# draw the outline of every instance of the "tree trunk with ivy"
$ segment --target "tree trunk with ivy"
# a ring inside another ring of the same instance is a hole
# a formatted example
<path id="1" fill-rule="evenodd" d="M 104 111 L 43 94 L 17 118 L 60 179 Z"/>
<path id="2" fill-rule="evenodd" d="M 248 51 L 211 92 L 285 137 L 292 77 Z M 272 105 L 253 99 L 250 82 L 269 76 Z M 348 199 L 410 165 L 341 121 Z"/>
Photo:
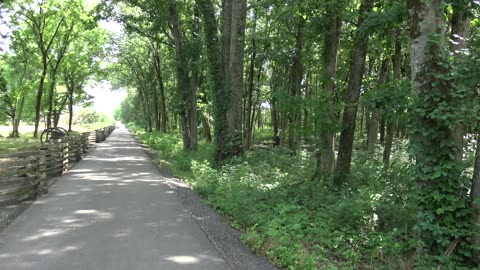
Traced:
<path id="1" fill-rule="evenodd" d="M 348 181 L 350 171 L 352 156 L 354 135 L 355 131 L 356 119 L 358 107 L 358 102 L 365 68 L 365 64 L 369 38 L 368 33 L 363 33 L 361 34 L 357 32 L 355 35 L 352 56 L 352 62 L 350 67 L 348 84 L 342 122 L 342 131 L 340 137 L 338 156 L 335 172 L 334 181 L 337 186 L 339 186 Z M 363 0 L 359 13 L 358 25 L 361 26 L 368 14 L 373 8 L 374 0 Z"/>
<path id="2" fill-rule="evenodd" d="M 462 116 L 456 115 L 457 108 L 463 101 L 456 97 L 455 86 L 448 77 L 450 73 L 450 69 L 446 54 L 445 25 L 443 8 L 444 4 L 442 0 L 424 1 L 418 1 L 408 0 L 411 45 L 410 50 L 411 68 L 416 105 L 414 113 L 414 127 L 411 142 L 416 155 L 415 171 L 418 190 L 417 196 L 418 218 L 417 225 L 423 248 L 418 247 L 418 254 L 431 263 L 436 263 L 441 268 L 452 256 L 468 264 L 461 254 L 469 248 L 465 240 L 468 236 L 471 222 L 468 206 L 468 195 L 465 189 L 464 177 L 461 177 L 461 165 L 457 157 L 462 147 L 455 142 L 455 131 L 458 127 Z"/>
<path id="3" fill-rule="evenodd" d="M 210 65 L 210 75 L 214 89 L 212 97 L 213 105 L 214 126 L 216 150 L 215 151 L 215 161 L 219 163 L 228 158 L 239 154 L 243 152 L 242 141 L 242 106 L 243 84 L 244 47 L 245 35 L 246 13 L 246 0 L 236 1 L 228 0 L 224 1 L 222 12 L 223 18 L 222 41 L 221 44 L 217 32 L 218 27 L 215 15 L 215 10 L 212 1 L 208 0 L 196 0 L 203 20 L 206 39 L 207 55 Z M 222 51 L 221 57 L 217 52 Z"/>

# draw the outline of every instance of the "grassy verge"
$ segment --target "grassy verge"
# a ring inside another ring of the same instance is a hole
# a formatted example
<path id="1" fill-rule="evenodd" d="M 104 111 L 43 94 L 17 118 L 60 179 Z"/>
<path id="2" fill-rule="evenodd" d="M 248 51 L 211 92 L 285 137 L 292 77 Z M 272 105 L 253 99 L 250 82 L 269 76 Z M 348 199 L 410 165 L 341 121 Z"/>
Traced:
<path id="1" fill-rule="evenodd" d="M 0 138 L 0 154 L 1 154 L 18 151 L 22 149 L 27 148 L 34 147 L 40 145 L 40 141 L 37 139 L 32 139 L 30 134 L 30 136 L 28 136 L 23 135 L 19 138 Z"/>
<path id="2" fill-rule="evenodd" d="M 409 164 L 404 150 L 397 150 L 398 155 L 393 160 L 391 173 L 384 174 L 381 169 L 381 152 L 374 156 L 360 151 L 355 157 L 353 179 L 350 186 L 341 192 L 334 189 L 329 180 L 309 181 L 313 168 L 313 163 L 309 153 L 303 151 L 294 156 L 288 151 L 281 149 L 257 150 L 248 152 L 244 156 L 231 160 L 219 170 L 211 167 L 212 146 L 201 142 L 199 148 L 196 152 L 183 152 L 181 138 L 178 134 L 147 134 L 137 131 L 140 138 L 153 149 L 158 150 L 160 162 L 177 176 L 189 183 L 196 190 L 201 193 L 210 205 L 229 219 L 233 226 L 243 231 L 243 241 L 255 251 L 266 255 L 277 265 L 286 269 L 410 269 L 412 265 L 411 256 L 415 243 L 412 236 L 412 226 L 415 220 L 415 211 L 410 205 L 406 195 L 410 192 L 412 187 L 408 173 Z"/>

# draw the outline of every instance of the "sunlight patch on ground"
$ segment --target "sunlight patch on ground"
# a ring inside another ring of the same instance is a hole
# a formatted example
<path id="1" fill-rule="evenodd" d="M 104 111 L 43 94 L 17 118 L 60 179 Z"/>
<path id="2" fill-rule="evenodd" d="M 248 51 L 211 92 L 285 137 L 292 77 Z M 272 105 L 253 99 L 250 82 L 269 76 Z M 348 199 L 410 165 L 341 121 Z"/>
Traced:
<path id="1" fill-rule="evenodd" d="M 73 213 L 80 214 L 91 214 L 98 213 L 98 211 L 94 210 L 78 210 Z"/>
<path id="2" fill-rule="evenodd" d="M 165 258 L 166 260 L 181 264 L 194 264 L 199 262 L 199 259 L 195 257 L 191 256 L 173 256 Z"/>
<path id="3" fill-rule="evenodd" d="M 32 236 L 25 237 L 23 240 L 24 241 L 32 241 L 39 240 L 45 238 L 56 236 L 62 234 L 66 232 L 66 230 L 62 229 L 54 229 L 50 230 L 45 230 Z"/>

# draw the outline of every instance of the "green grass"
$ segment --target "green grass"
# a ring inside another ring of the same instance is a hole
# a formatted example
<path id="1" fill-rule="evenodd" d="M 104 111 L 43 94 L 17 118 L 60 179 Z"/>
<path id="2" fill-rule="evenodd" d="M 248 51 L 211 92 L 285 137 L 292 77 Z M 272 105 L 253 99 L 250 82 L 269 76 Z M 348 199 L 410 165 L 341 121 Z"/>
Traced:
<path id="1" fill-rule="evenodd" d="M 138 130 L 137 135 L 149 146 L 158 151 L 160 163 L 188 183 L 203 196 L 211 206 L 230 220 L 233 226 L 243 231 L 242 240 L 256 252 L 267 255 L 275 264 L 286 269 L 410 269 L 412 265 L 413 252 L 416 245 L 412 230 L 415 219 L 415 210 L 407 198 L 414 188 L 409 171 L 410 162 L 404 144 L 400 144 L 393 159 L 390 173 L 384 174 L 382 170 L 381 149 L 373 155 L 358 150 L 354 157 L 352 179 L 348 187 L 340 191 L 332 187 L 330 179 L 310 181 L 314 164 L 310 153 L 302 151 L 293 156 L 290 151 L 279 148 L 271 149 L 259 149 L 247 152 L 244 156 L 232 159 L 219 169 L 212 168 L 211 161 L 213 146 L 201 142 L 197 151 L 191 152 L 183 152 L 180 134 L 146 134 Z"/>
<path id="2" fill-rule="evenodd" d="M 18 151 L 22 149 L 33 147 L 40 145 L 40 141 L 37 139 L 31 139 L 32 135 L 30 134 L 27 134 L 23 135 L 19 138 L 3 138 L 5 137 L 0 138 L 0 154 L 4 154 L 6 153 Z"/>

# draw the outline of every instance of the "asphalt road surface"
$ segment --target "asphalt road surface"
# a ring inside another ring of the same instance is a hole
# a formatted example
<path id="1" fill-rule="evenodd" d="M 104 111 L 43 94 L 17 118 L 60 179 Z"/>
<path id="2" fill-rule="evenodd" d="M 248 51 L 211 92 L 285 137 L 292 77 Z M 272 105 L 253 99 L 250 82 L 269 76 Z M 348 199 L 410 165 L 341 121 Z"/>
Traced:
<path id="1" fill-rule="evenodd" d="M 118 129 L 105 142 L 100 144 L 89 156 L 79 163 L 66 175 L 62 177 L 50 188 L 48 193 L 37 200 L 8 226 L 0 235 L 0 270 L 18 270 L 22 269 L 49 270 L 157 270 L 198 269 L 207 270 L 230 269 L 224 259 L 209 240 L 205 233 L 184 206 L 175 193 L 167 184 L 168 178 L 161 175 L 142 150 L 126 130 Z"/>

